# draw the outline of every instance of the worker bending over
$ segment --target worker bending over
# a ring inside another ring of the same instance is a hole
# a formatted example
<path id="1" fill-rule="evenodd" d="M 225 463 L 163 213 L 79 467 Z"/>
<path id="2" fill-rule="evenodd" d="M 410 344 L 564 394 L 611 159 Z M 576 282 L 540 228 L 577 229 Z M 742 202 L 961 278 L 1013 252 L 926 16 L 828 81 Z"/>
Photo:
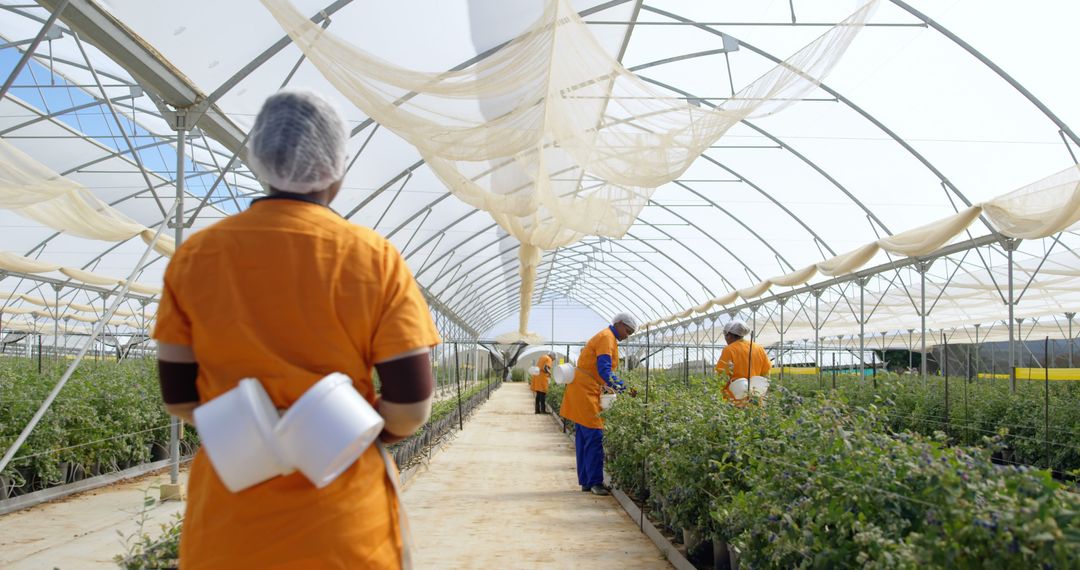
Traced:
<path id="1" fill-rule="evenodd" d="M 627 313 L 620 313 L 614 317 L 611 325 L 598 333 L 587 342 L 579 357 L 573 381 L 567 386 L 560 412 L 560 416 L 575 422 L 575 436 L 576 460 L 579 483 L 583 492 L 591 492 L 597 495 L 608 495 L 609 491 L 603 482 L 603 470 L 604 456 L 602 438 L 603 421 L 599 416 L 601 409 L 600 398 L 602 391 L 621 392 L 626 388 L 623 383 L 614 373 L 619 363 L 618 342 L 632 335 L 637 326 L 636 321 Z"/>

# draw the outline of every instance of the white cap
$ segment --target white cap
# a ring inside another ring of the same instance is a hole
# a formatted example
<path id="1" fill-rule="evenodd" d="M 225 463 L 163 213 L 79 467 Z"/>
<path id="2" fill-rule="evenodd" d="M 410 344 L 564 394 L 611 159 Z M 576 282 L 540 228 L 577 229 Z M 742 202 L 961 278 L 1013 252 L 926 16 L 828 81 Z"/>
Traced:
<path id="1" fill-rule="evenodd" d="M 629 313 L 621 312 L 615 316 L 612 320 L 612 324 L 622 323 L 634 330 L 638 328 L 637 322 Z"/>
<path id="2" fill-rule="evenodd" d="M 269 97 L 264 103 L 251 130 L 247 145 L 249 166 L 258 178 L 279 191 L 302 194 L 323 190 L 343 178 L 346 166 L 346 143 L 347 135 L 344 121 L 333 105 L 313 90 L 285 89 Z"/>
<path id="3" fill-rule="evenodd" d="M 743 337 L 751 332 L 749 327 L 742 320 L 734 319 L 724 325 L 723 332 L 726 334 L 731 334 L 739 337 Z"/>

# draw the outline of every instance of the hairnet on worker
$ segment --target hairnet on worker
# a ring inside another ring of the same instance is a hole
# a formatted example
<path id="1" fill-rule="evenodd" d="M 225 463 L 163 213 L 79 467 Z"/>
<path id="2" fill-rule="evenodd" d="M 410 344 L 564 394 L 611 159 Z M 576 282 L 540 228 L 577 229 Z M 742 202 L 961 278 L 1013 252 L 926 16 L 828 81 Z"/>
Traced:
<path id="1" fill-rule="evenodd" d="M 623 312 L 616 315 L 612 320 L 613 325 L 621 323 L 625 325 L 630 328 L 632 332 L 638 328 L 638 325 L 635 318 L 627 313 Z"/>
<path id="2" fill-rule="evenodd" d="M 724 333 L 739 337 L 744 337 L 751 332 L 746 323 L 741 320 L 734 319 L 725 324 L 723 331 Z"/>
<path id="3" fill-rule="evenodd" d="M 274 94 L 265 101 L 258 115 L 247 144 L 249 165 L 258 178 L 276 190 L 289 193 L 306 194 L 325 189 L 343 177 L 346 165 L 345 147 L 347 136 L 344 120 L 331 103 L 315 92 L 297 89 L 287 89 Z"/>

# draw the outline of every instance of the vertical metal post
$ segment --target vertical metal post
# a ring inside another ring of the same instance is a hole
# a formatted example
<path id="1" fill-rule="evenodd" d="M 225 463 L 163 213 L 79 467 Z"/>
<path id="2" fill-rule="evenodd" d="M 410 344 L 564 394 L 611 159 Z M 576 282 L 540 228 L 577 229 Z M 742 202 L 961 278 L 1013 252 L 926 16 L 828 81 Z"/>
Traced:
<path id="1" fill-rule="evenodd" d="M 646 334 L 645 388 L 643 418 L 643 440 L 647 441 L 648 437 L 649 417 L 649 407 L 651 360 L 651 330 L 647 329 Z M 640 489 L 643 495 L 646 487 L 646 477 L 648 456 L 642 458 L 642 465 Z M 644 516 L 644 508 L 641 508 L 639 516 L 639 528 L 643 530 Z"/>
<path id="2" fill-rule="evenodd" d="M 857 281 L 859 286 L 860 295 L 859 304 L 859 372 L 860 380 L 865 379 L 865 289 L 868 279 L 860 276 Z"/>
<path id="3" fill-rule="evenodd" d="M 976 323 L 974 326 L 975 330 L 974 358 L 973 365 L 969 363 L 969 369 L 973 368 L 972 372 L 969 374 L 969 378 L 977 378 L 980 366 L 980 349 L 981 345 L 980 334 L 980 324 Z"/>
<path id="4" fill-rule="evenodd" d="M 945 423 L 946 433 L 949 433 L 950 417 L 949 380 L 948 371 L 948 339 L 944 330 L 942 330 L 943 361 L 940 367 L 944 380 Z"/>
<path id="5" fill-rule="evenodd" d="M 1073 355 L 1074 351 L 1073 344 L 1073 323 L 1076 313 L 1074 312 L 1066 312 L 1065 315 L 1068 321 L 1068 364 L 1069 368 L 1074 368 L 1074 360 Z"/>
<path id="6" fill-rule="evenodd" d="M 1051 451 L 1049 433 L 1049 365 L 1047 359 L 1049 355 L 1049 337 L 1044 338 L 1044 434 L 1046 458 L 1046 465 L 1047 469 L 1052 471 L 1052 466 Z"/>
<path id="7" fill-rule="evenodd" d="M 832 389 L 835 390 L 836 388 L 836 354 L 834 351 L 832 354 Z"/>
<path id="8" fill-rule="evenodd" d="M 914 350 L 913 341 L 913 335 L 914 329 L 908 329 L 909 335 L 909 341 L 908 345 L 909 349 L 909 360 L 908 371 L 910 372 L 913 368 L 913 354 Z"/>
<path id="9" fill-rule="evenodd" d="M 690 386 L 689 371 L 689 349 L 688 345 L 684 345 L 684 381 L 687 388 L 691 387 Z M 684 333 L 684 343 L 685 341 L 685 335 Z"/>
<path id="10" fill-rule="evenodd" d="M 457 403 L 459 422 L 459 430 L 463 429 L 462 395 L 460 380 L 460 376 L 459 355 L 458 344 L 455 340 L 454 345 L 455 379 L 457 394 Z"/>
<path id="11" fill-rule="evenodd" d="M 59 299 L 58 301 L 60 286 L 58 285 L 54 285 L 54 304 L 52 313 L 54 324 L 54 343 L 53 350 L 54 348 L 53 360 L 59 362 Z"/>
<path id="12" fill-rule="evenodd" d="M 926 324 L 927 311 L 926 310 L 926 274 L 929 269 L 929 262 L 919 262 L 919 269 L 921 281 L 920 294 L 920 315 L 921 323 L 920 327 L 921 333 L 921 356 L 920 363 L 921 375 L 924 387 L 928 376 L 926 344 L 926 337 L 927 333 Z"/>
<path id="13" fill-rule="evenodd" d="M 179 248 L 183 240 L 184 222 L 184 197 L 186 137 L 186 125 L 181 123 L 183 115 L 177 114 L 177 138 L 176 151 L 177 155 L 175 184 L 176 190 L 176 204 L 174 224 L 174 233 L 175 247 Z M 180 419 L 174 416 L 170 420 L 170 483 L 175 485 L 179 483 L 180 444 Z"/>
<path id="14" fill-rule="evenodd" d="M 1010 393 L 1015 393 L 1016 389 L 1015 354 L 1015 334 L 1014 330 L 1015 324 L 1014 312 L 1015 308 L 1014 293 L 1014 279 L 1013 252 L 1015 248 L 1015 241 L 1011 239 L 1006 239 L 1004 243 L 1007 253 L 1007 262 L 1008 266 L 1007 275 L 1008 299 L 1008 361 L 1010 388 Z"/>
<path id="15" fill-rule="evenodd" d="M 780 314 L 780 325 L 779 329 L 780 341 L 778 359 L 780 371 L 779 378 L 782 382 L 784 377 L 783 359 L 784 353 L 784 321 L 785 314 L 784 314 L 786 299 L 781 299 L 777 300 L 780 306 L 779 310 Z"/>
<path id="16" fill-rule="evenodd" d="M 812 294 L 815 298 L 814 313 L 814 329 L 815 365 L 817 368 L 817 373 L 819 388 L 823 388 L 822 362 L 822 358 L 820 338 L 820 297 L 823 292 L 822 290 L 813 290 Z"/>

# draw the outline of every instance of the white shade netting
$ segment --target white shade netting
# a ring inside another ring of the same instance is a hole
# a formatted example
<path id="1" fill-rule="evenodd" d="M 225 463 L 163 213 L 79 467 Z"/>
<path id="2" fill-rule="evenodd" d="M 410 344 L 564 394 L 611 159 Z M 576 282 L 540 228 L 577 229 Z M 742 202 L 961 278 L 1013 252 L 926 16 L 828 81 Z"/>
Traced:
<path id="1" fill-rule="evenodd" d="M 774 286 L 794 287 L 806 284 L 818 273 L 828 276 L 842 276 L 856 272 L 872 260 L 880 249 L 899 256 L 916 257 L 931 254 L 966 231 L 971 224 L 981 216 L 985 216 L 1001 236 L 1018 239 L 1035 239 L 1048 237 L 1070 229 L 1080 221 L 1080 165 L 1074 165 L 1023 187 L 988 201 L 972 206 L 946 218 L 878 240 L 786 275 L 765 280 L 753 286 L 719 296 L 690 309 L 647 323 L 646 327 L 681 321 L 695 314 L 703 314 L 720 307 L 730 305 L 740 299 L 749 300 L 762 296 Z M 1053 288 L 1043 290 L 1053 294 Z"/>
<path id="2" fill-rule="evenodd" d="M 118 242 L 139 236 L 148 244 L 153 240 L 154 231 L 131 219 L 94 196 L 92 192 L 79 183 L 63 177 L 32 157 L 0 138 L 0 208 L 7 209 L 58 231 L 89 239 Z M 163 255 L 171 256 L 175 248 L 172 239 L 161 235 L 154 250 Z"/>
<path id="3" fill-rule="evenodd" d="M 816 86 L 836 64 L 877 6 L 874 0 L 739 91 L 733 98 L 716 108 L 702 108 L 648 83 L 623 68 L 600 44 L 566 0 L 547 0 L 543 14 L 518 36 L 464 69 L 433 73 L 405 69 L 374 56 L 313 23 L 287 0 L 262 0 L 301 51 L 335 88 L 367 115 L 411 143 L 450 191 L 465 203 L 490 213 L 498 224 L 522 243 L 521 335 L 525 335 L 538 252 L 572 244 L 587 235 L 622 238 L 657 188 L 681 175 L 701 153 L 741 120 L 776 113 Z"/>

